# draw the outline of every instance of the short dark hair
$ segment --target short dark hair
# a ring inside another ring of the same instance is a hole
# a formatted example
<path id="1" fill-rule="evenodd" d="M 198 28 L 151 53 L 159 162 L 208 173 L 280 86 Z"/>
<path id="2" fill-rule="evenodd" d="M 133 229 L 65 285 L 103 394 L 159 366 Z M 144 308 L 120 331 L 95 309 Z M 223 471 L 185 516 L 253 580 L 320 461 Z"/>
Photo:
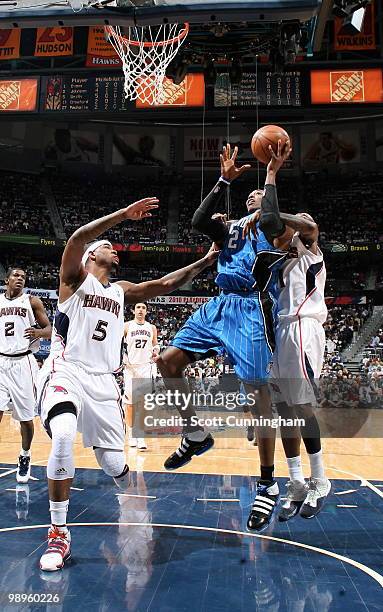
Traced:
<path id="1" fill-rule="evenodd" d="M 26 274 L 25 270 L 23 268 L 15 266 L 16 267 L 9 267 L 6 274 L 5 278 L 8 279 L 9 279 L 10 275 L 16 270 L 20 270 L 21 271 L 25 273 L 23 274 Z"/>

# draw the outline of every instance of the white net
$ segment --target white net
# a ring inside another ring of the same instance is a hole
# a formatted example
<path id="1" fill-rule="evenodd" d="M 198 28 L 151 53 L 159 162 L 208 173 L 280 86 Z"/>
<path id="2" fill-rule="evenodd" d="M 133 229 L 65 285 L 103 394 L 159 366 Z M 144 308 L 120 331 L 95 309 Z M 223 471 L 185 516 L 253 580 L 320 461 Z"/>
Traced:
<path id="1" fill-rule="evenodd" d="M 159 26 L 131 27 L 126 27 L 122 29 L 118 26 L 105 26 L 106 37 L 112 45 L 122 61 L 125 78 L 125 97 L 132 101 L 138 99 L 142 102 L 151 105 L 161 105 L 167 100 L 164 88 L 165 75 L 167 67 L 175 57 L 186 38 L 189 30 L 188 24 L 164 24 Z"/>

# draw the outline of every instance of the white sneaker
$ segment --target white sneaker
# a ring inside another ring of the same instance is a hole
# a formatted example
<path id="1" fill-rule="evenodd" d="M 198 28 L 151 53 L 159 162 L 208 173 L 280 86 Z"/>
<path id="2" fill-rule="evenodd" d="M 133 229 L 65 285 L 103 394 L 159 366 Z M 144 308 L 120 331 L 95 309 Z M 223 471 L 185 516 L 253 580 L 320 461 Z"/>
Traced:
<path id="1" fill-rule="evenodd" d="M 18 461 L 18 465 L 16 475 L 16 479 L 18 483 L 27 483 L 30 477 L 31 469 L 31 456 L 24 456 L 20 455 Z"/>
<path id="2" fill-rule="evenodd" d="M 137 448 L 140 450 L 146 450 L 147 448 L 146 442 L 145 442 L 144 438 L 137 438 Z"/>
<path id="3" fill-rule="evenodd" d="M 309 484 L 294 480 L 293 481 L 289 480 L 286 485 L 287 489 L 287 494 L 286 498 L 283 502 L 278 518 L 280 522 L 284 522 L 294 517 L 299 511 L 308 493 L 308 485 Z"/>
<path id="4" fill-rule="evenodd" d="M 309 490 L 300 511 L 300 516 L 307 519 L 310 519 L 316 516 L 321 510 L 331 490 L 331 482 L 327 479 L 309 478 Z"/>
<path id="5" fill-rule="evenodd" d="M 40 569 L 44 571 L 56 571 L 60 569 L 64 566 L 66 560 L 70 558 L 71 535 L 69 530 L 60 530 L 60 528 L 51 526 L 48 531 L 48 547 L 40 559 Z"/>

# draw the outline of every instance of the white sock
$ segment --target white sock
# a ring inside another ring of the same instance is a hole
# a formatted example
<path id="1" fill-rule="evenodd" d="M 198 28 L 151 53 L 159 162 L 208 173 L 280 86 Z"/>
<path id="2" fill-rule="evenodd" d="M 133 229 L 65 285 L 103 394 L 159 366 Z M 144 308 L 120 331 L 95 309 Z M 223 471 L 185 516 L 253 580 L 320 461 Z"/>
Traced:
<path id="1" fill-rule="evenodd" d="M 202 442 L 208 435 L 208 431 L 204 430 L 197 430 L 199 431 L 191 432 L 186 434 L 187 439 L 188 439 L 195 442 Z"/>
<path id="2" fill-rule="evenodd" d="M 295 456 L 297 457 L 287 458 L 287 462 L 290 480 L 293 481 L 298 481 L 302 483 L 305 483 L 301 462 L 301 456 Z"/>
<path id="3" fill-rule="evenodd" d="M 62 501 L 50 501 L 50 507 L 51 521 L 52 525 L 65 526 L 67 521 L 67 515 L 69 503 L 69 499 Z"/>
<path id="4" fill-rule="evenodd" d="M 321 479 L 326 479 L 325 472 L 323 462 L 322 449 L 318 452 L 313 454 L 308 454 L 311 468 L 311 477 Z"/>
<path id="5" fill-rule="evenodd" d="M 26 457 L 30 457 L 31 453 L 30 454 L 30 450 L 24 450 L 22 447 L 20 451 L 20 456 Z"/>

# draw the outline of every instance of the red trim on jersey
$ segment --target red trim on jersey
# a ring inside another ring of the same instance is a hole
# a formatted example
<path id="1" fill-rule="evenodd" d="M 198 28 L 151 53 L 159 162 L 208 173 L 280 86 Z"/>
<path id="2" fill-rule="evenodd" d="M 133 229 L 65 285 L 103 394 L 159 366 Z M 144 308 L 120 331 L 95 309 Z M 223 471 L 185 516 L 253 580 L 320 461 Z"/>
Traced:
<path id="1" fill-rule="evenodd" d="M 317 287 L 314 287 L 308 295 L 307 295 L 305 299 L 299 307 L 295 315 L 295 316 L 299 316 L 299 313 L 301 309 L 305 303 L 313 294 L 317 289 Z"/>
<path id="2" fill-rule="evenodd" d="M 298 316 L 301 309 L 307 300 L 311 297 L 318 287 L 316 285 L 309 293 L 306 297 L 305 299 L 299 307 L 297 311 L 295 316 Z M 320 270 L 315 274 L 315 278 L 325 270 L 324 266 L 323 264 Z M 322 260 L 321 264 L 322 262 L 322 264 L 325 262 Z"/>
<path id="3" fill-rule="evenodd" d="M 116 381 L 113 376 L 113 373 L 112 375 L 112 379 L 118 395 L 117 396 L 117 403 L 123 425 L 124 431 L 126 434 L 125 419 L 125 413 L 123 409 L 122 402 L 122 398 L 121 393 Z"/>
<path id="4" fill-rule="evenodd" d="M 299 318 L 298 316 L 299 330 L 300 349 L 301 363 L 303 372 L 306 379 L 306 380 L 310 382 L 309 376 L 308 376 L 305 363 L 304 352 L 302 337 L 301 320 L 300 316 Z"/>

